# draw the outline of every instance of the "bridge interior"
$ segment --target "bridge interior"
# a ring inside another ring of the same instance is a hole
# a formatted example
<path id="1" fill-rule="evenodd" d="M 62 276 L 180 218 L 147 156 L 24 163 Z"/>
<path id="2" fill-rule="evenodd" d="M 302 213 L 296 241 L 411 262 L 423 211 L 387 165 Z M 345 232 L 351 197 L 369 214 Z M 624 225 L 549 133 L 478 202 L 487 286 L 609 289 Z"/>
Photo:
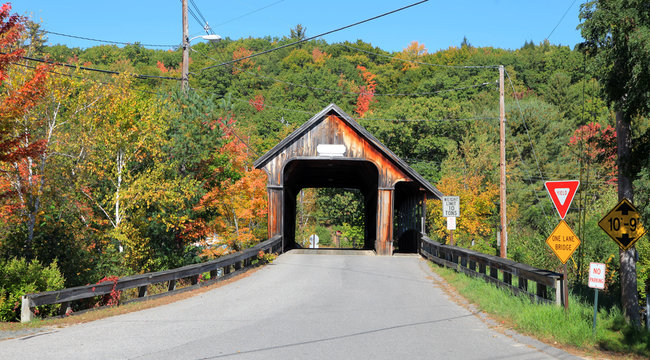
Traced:
<path id="1" fill-rule="evenodd" d="M 369 161 L 359 160 L 336 160 L 312 159 L 310 160 L 295 160 L 286 165 L 284 176 L 284 211 L 283 218 L 285 242 L 290 247 L 296 246 L 295 235 L 296 201 L 297 194 L 304 188 L 351 188 L 360 190 L 364 199 L 365 218 L 364 239 L 364 249 L 375 249 L 376 231 L 377 195 L 378 172 L 376 166 Z"/>

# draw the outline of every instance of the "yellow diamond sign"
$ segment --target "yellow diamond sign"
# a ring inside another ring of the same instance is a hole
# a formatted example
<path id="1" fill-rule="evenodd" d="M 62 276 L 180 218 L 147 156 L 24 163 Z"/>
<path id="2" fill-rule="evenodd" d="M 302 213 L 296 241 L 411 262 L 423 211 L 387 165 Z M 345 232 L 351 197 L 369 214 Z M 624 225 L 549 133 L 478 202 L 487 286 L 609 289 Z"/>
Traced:
<path id="1" fill-rule="evenodd" d="M 573 232 L 563 219 L 561 221 L 548 238 L 546 242 L 564 265 L 581 243 L 578 237 Z"/>
<path id="2" fill-rule="evenodd" d="M 626 250 L 633 246 L 639 238 L 643 236 L 646 231 L 640 220 L 640 216 L 633 204 L 627 199 L 623 199 L 604 217 L 598 223 L 601 228 L 618 244 L 621 249 Z"/>

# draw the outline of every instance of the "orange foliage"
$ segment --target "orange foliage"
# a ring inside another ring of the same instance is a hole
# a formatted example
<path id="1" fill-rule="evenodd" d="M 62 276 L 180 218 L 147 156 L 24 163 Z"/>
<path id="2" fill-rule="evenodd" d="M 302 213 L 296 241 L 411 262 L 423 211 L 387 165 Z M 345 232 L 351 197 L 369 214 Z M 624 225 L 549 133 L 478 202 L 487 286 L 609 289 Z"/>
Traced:
<path id="1" fill-rule="evenodd" d="M 324 52 L 317 48 L 314 48 L 312 52 L 312 59 L 315 64 L 322 64 L 326 61 L 331 58 L 331 55 Z"/>
<path id="2" fill-rule="evenodd" d="M 370 107 L 370 103 L 374 101 L 374 97 L 375 91 L 377 85 L 374 79 L 376 75 L 367 70 L 364 66 L 358 65 L 356 68 L 362 72 L 362 76 L 366 85 L 359 86 L 358 90 L 360 93 L 357 99 L 357 105 L 355 110 L 359 115 L 360 117 L 364 117 L 367 112 L 368 112 Z"/>
<path id="3" fill-rule="evenodd" d="M 209 189 L 194 210 L 214 214 L 213 218 L 204 218 L 194 223 L 189 231 L 202 238 L 202 242 L 216 239 L 218 244 L 227 246 L 229 250 L 240 250 L 258 241 L 254 233 L 263 227 L 266 231 L 267 200 L 266 187 L 266 174 L 261 170 L 254 169 L 251 165 L 251 160 L 246 150 L 246 145 L 240 141 L 230 132 L 225 135 L 225 144 L 217 152 L 224 154 L 229 154 L 228 167 L 241 176 L 225 179 L 219 185 Z M 225 247 L 217 247 L 216 250 L 208 248 L 203 254 L 209 257 L 214 257 L 222 254 Z"/>
<path id="4" fill-rule="evenodd" d="M 254 53 L 250 50 L 249 50 L 244 47 L 241 47 L 233 52 L 233 60 L 244 59 L 237 62 L 232 71 L 233 74 L 237 74 L 246 70 L 252 69 L 255 65 L 252 59 L 247 57 Z"/>
<path id="5" fill-rule="evenodd" d="M 265 100 L 263 95 L 262 94 L 258 94 L 253 98 L 249 100 L 249 104 L 255 108 L 257 112 L 264 110 L 265 104 Z"/>
<path id="6" fill-rule="evenodd" d="M 161 61 L 157 61 L 157 63 L 156 65 L 161 72 L 163 73 L 167 73 L 169 71 Z"/>

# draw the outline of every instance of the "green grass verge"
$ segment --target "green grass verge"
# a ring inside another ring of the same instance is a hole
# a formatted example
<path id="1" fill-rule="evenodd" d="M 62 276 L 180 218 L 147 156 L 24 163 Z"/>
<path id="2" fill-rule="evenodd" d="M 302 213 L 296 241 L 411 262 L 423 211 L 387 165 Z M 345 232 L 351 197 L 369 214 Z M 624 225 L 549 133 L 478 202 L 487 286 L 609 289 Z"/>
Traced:
<path id="1" fill-rule="evenodd" d="M 595 336 L 593 332 L 593 305 L 582 302 L 574 296 L 570 296 L 568 313 L 561 307 L 554 305 L 545 305 L 534 303 L 527 297 L 514 296 L 510 291 L 499 288 L 480 279 L 473 278 L 446 268 L 431 263 L 431 268 L 457 290 L 459 294 L 478 306 L 481 310 L 503 321 L 519 332 L 544 340 L 574 347 L 584 351 L 603 350 L 632 355 L 650 357 L 650 333 L 645 329 L 636 329 L 627 325 L 620 309 L 615 307 L 608 309 L 599 307 Z"/>

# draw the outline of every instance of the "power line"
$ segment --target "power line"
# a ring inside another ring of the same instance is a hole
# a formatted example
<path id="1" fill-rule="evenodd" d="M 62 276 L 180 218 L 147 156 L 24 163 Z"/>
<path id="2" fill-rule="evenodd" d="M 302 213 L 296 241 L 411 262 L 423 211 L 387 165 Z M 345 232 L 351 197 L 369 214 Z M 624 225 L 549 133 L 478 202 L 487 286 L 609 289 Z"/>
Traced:
<path id="1" fill-rule="evenodd" d="M 278 1 L 277 1 L 262 7 L 249 12 L 231 19 L 216 25 L 214 26 L 217 27 L 227 24 L 231 22 L 242 18 L 260 11 L 285 1 L 286 0 L 280 0 Z"/>
<path id="2" fill-rule="evenodd" d="M 500 119 L 497 117 L 482 117 L 468 118 L 446 119 L 388 119 L 380 119 L 366 118 L 362 118 L 356 117 L 358 118 L 352 118 L 356 120 L 377 121 L 403 122 L 461 122 L 466 121 L 489 120 L 495 120 Z"/>
<path id="3" fill-rule="evenodd" d="M 80 70 L 96 72 L 115 75 L 126 74 L 134 77 L 140 79 L 153 79 L 174 80 L 178 81 L 182 78 L 166 77 L 162 76 L 150 75 L 134 74 L 122 73 L 115 71 L 99 69 L 82 66 L 79 66 L 61 63 L 56 62 L 43 59 L 33 58 L 34 57 L 21 56 L 21 58 L 32 61 L 49 64 L 51 65 L 71 68 L 80 69 Z M 0 53 L 4 55 L 7 53 Z"/>
<path id="4" fill-rule="evenodd" d="M 219 64 L 210 66 L 200 69 L 202 71 L 213 68 L 231 64 L 251 58 L 255 57 L 275 51 L 285 48 L 293 46 L 339 31 L 365 23 L 415 6 L 426 2 L 429 0 L 423 0 L 379 15 L 364 20 L 329 31 L 307 38 L 291 43 L 257 53 L 249 55 L 244 57 Z"/>
<path id="5" fill-rule="evenodd" d="M 415 60 L 405 59 L 389 55 L 382 54 L 369 51 L 350 46 L 343 43 L 336 44 L 342 46 L 348 48 L 352 50 L 363 52 L 369 54 L 401 61 L 422 65 L 446 68 L 469 69 L 483 69 L 498 68 L 498 65 L 448 65 L 429 63 L 417 61 Z"/>
<path id="6" fill-rule="evenodd" d="M 107 40 L 104 40 L 92 38 L 73 35 L 67 34 L 46 30 L 40 30 L 41 32 L 65 37 L 73 38 L 91 41 L 111 44 L 124 45 L 133 45 L 138 44 L 142 46 L 157 47 L 178 47 L 180 44 L 173 44 L 175 45 L 167 44 L 150 44 L 135 42 L 123 42 Z"/>
<path id="7" fill-rule="evenodd" d="M 234 68 L 255 77 L 273 81 L 277 83 L 281 83 L 297 87 L 320 91 L 338 93 L 344 95 L 362 95 L 385 96 L 417 96 L 432 95 L 446 92 L 450 92 L 464 90 L 485 86 L 494 85 L 496 82 L 487 82 L 458 88 L 444 89 L 429 92 L 413 93 L 379 93 L 359 92 L 355 92 L 315 87 L 282 80 L 272 77 L 263 75 L 240 68 L 233 64 L 229 64 Z M 209 59 L 214 60 L 215 59 L 202 52 L 192 48 L 189 49 Z"/>
<path id="8" fill-rule="evenodd" d="M 573 0 L 569 7 L 567 9 L 562 16 L 558 22 L 545 39 L 548 40 L 563 20 L 569 11 L 573 6 L 575 4 L 576 0 Z"/>
<path id="9" fill-rule="evenodd" d="M 46 71 L 53 74 L 82 80 L 91 81 L 104 86 L 119 87 L 124 87 L 121 85 L 116 85 L 111 83 L 105 82 L 95 79 L 79 76 L 78 75 L 66 74 L 48 69 L 44 71 Z M 126 87 L 134 91 L 155 95 L 162 96 L 166 96 L 166 94 L 159 93 L 141 89 L 130 87 Z M 11 62 L 11 64 L 32 69 L 36 69 L 38 67 L 25 64 L 15 62 Z"/>

